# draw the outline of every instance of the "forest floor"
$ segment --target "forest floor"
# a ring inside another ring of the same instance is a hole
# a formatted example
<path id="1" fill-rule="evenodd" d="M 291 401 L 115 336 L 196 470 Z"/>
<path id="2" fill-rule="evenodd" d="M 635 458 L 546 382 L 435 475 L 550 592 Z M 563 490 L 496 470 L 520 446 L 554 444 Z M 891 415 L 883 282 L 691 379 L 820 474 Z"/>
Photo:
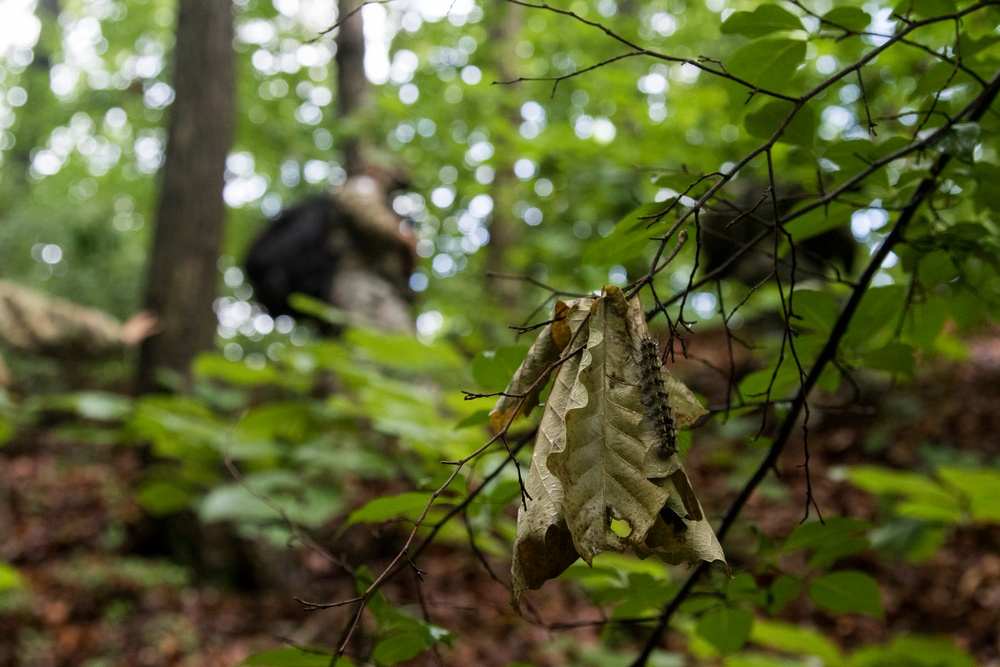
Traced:
<path id="1" fill-rule="evenodd" d="M 278 554 L 295 573 L 268 587 L 236 589 L 201 581 L 191 571 L 164 558 L 138 554 L 133 527 L 142 520 L 134 494 L 140 471 L 136 448 L 73 443 L 42 427 L 0 449 L 0 561 L 15 565 L 22 577 L 22 588 L 0 591 L 0 666 L 230 666 L 253 653 L 294 644 L 335 645 L 345 625 L 347 609 L 307 612 L 292 597 L 332 601 L 353 595 L 351 581 L 318 555 L 303 550 Z M 863 409 L 813 411 L 810 434 L 812 493 L 824 517 L 849 516 L 872 521 L 879 519 L 885 503 L 841 480 L 840 466 L 875 463 L 901 469 L 928 471 L 934 462 L 969 460 L 994 466 L 1000 457 L 1000 336 L 985 335 L 970 341 L 971 356 L 965 361 L 928 363 L 913 383 L 875 389 L 886 397 Z M 876 576 L 886 612 L 885 621 L 861 615 L 826 615 L 803 597 L 781 612 L 782 620 L 815 627 L 846 650 L 908 633 L 949 637 L 981 665 L 1000 666 L 1000 525 L 948 526 L 941 550 L 917 563 L 867 552 L 850 557 L 848 565 Z M 532 612 L 519 619 L 508 606 L 509 591 L 468 551 L 439 544 L 421 556 L 422 584 L 412 576 L 398 577 L 385 593 L 420 601 L 433 622 L 456 633 L 462 640 L 436 656 L 424 656 L 412 664 L 501 666 L 520 661 L 543 665 L 589 664 L 581 656 L 601 643 L 598 626 L 556 631 L 544 625 L 598 619 L 599 611 L 565 580 L 526 595 Z M 743 517 L 778 544 L 798 525 L 806 509 L 802 443 L 790 445 L 779 466 L 780 475 L 752 497 Z M 749 471 L 735 468 L 724 433 L 699 435 L 685 465 L 709 515 L 721 516 Z M 400 545 L 400 532 L 383 533 L 384 553 L 360 554 L 373 569 L 388 559 Z M 708 374 L 686 361 L 691 382 L 711 384 Z M 683 651 L 684 635 L 670 632 L 666 647 Z M 502 582 L 510 564 L 499 558 L 490 561 Z M 622 663 L 635 655 L 626 633 L 620 651 Z M 641 643 L 646 631 L 636 628 L 631 641 Z M 736 572 L 742 567 L 738 553 L 731 564 Z"/>

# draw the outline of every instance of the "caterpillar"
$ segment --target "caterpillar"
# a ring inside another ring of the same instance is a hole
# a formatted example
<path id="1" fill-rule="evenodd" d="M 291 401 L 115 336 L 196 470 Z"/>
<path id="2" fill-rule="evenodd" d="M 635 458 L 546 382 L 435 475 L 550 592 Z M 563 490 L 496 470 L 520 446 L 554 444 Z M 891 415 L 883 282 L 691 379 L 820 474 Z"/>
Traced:
<path id="1" fill-rule="evenodd" d="M 677 452 L 676 433 L 666 390 L 661 372 L 662 363 L 659 354 L 657 341 L 650 337 L 646 337 L 641 341 L 639 350 L 640 354 L 639 364 L 640 376 L 639 386 L 642 392 L 642 402 L 646 417 L 652 423 L 657 453 L 661 458 L 666 458 Z"/>

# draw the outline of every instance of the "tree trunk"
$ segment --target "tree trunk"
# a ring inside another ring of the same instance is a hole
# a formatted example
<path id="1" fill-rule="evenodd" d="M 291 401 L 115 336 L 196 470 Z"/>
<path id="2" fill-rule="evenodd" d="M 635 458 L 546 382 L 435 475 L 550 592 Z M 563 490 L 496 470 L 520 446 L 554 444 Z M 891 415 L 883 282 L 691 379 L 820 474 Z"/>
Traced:
<path id="1" fill-rule="evenodd" d="M 232 4 L 230 0 L 179 0 L 174 59 L 174 82 L 175 98 L 170 111 L 169 132 L 149 268 L 145 306 L 158 314 L 161 331 L 141 346 L 137 385 L 140 392 L 157 389 L 155 374 L 159 368 L 186 374 L 195 354 L 212 347 L 217 322 L 213 309 L 218 280 L 217 262 L 221 249 L 225 216 L 223 193 L 225 163 L 232 141 L 235 89 Z"/>
<path id="2" fill-rule="evenodd" d="M 360 0 L 339 0 L 338 11 L 339 28 L 336 40 L 337 46 L 336 56 L 337 80 L 337 104 L 339 120 L 343 121 L 367 105 L 369 93 L 369 85 L 364 68 L 365 48 Z M 344 166 L 349 176 L 357 176 L 364 171 L 364 162 L 361 139 L 357 136 L 350 136 L 345 142 L 343 148 Z"/>
<path id="3" fill-rule="evenodd" d="M 494 140 L 496 160 L 492 193 L 494 204 L 490 228 L 490 240 L 487 246 L 487 289 L 504 311 L 515 313 L 520 300 L 522 283 L 508 276 L 516 271 L 509 261 L 509 252 L 521 242 L 521 227 L 513 213 L 519 184 L 513 172 L 514 160 L 513 143 L 500 134 Z M 520 34 L 524 8 L 518 4 L 500 3 L 497 11 L 502 14 L 496 22 L 490 32 L 490 39 L 495 46 L 494 55 L 500 80 L 510 81 L 518 77 L 512 65 L 517 61 L 515 47 Z M 503 101 L 498 108 L 498 114 L 508 118 L 515 133 L 519 119 L 519 109 L 514 93 L 518 84 L 509 84 L 504 92 Z M 497 277 L 499 273 L 509 277 Z"/>

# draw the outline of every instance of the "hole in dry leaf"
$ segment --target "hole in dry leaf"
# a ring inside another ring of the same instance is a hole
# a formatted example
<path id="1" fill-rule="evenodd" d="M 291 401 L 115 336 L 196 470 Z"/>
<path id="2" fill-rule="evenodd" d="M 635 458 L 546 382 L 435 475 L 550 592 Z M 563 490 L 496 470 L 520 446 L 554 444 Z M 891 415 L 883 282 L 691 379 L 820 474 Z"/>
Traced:
<path id="1" fill-rule="evenodd" d="M 629 536 L 632 532 L 632 528 L 628 521 L 617 519 L 611 519 L 610 523 L 610 527 L 613 532 L 620 537 L 624 538 Z"/>

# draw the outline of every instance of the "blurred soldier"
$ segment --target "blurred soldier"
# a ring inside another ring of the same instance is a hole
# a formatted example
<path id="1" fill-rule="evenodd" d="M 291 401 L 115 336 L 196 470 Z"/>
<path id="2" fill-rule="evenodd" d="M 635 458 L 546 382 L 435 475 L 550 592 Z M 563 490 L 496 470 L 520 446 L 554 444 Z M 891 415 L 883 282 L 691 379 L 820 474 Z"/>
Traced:
<path id="1" fill-rule="evenodd" d="M 140 312 L 123 323 L 106 313 L 57 298 L 42 292 L 0 280 L 0 343 L 9 348 L 27 354 L 55 359 L 67 363 L 111 357 L 133 347 L 156 331 L 157 321 L 155 315 L 148 311 Z M 10 387 L 13 379 L 0 356 L 0 387 Z"/>
<path id="2" fill-rule="evenodd" d="M 286 300 L 296 291 L 327 302 L 346 313 L 348 319 L 363 322 L 385 331 L 414 331 L 411 309 L 413 294 L 409 287 L 409 279 L 415 264 L 415 235 L 410 224 L 388 206 L 389 193 L 406 185 L 399 177 L 386 170 L 370 168 L 365 175 L 349 178 L 340 188 L 284 212 L 252 244 L 245 262 L 247 276 L 257 299 L 273 316 L 295 313 Z"/>
<path id="3" fill-rule="evenodd" d="M 767 184 L 751 178 L 740 180 L 725 189 L 725 195 L 701 213 L 701 269 L 704 276 L 720 269 L 736 252 L 748 250 L 728 266 L 720 278 L 732 278 L 752 288 L 770 277 L 777 268 L 786 285 L 791 273 L 791 257 L 775 258 L 773 253 L 774 241 L 773 232 L 746 249 L 762 232 L 775 229 L 775 210 L 779 216 L 785 216 L 798 204 L 809 200 L 803 188 L 785 186 L 779 190 L 777 202 L 772 202 Z M 821 233 L 798 244 L 796 251 L 796 279 L 800 281 L 828 276 L 842 271 L 849 275 L 853 268 L 857 245 L 848 228 L 839 228 Z"/>

